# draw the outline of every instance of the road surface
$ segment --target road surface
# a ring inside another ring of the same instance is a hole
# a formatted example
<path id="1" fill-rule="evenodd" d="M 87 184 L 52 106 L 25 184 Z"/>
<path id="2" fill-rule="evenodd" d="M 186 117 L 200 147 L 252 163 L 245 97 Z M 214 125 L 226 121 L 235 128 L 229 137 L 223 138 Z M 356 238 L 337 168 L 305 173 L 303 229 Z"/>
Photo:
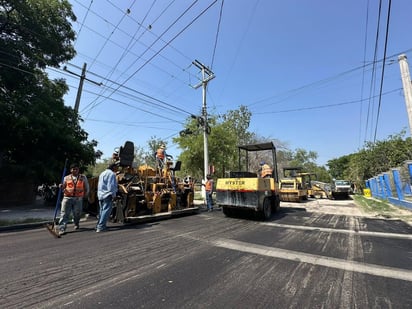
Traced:
<path id="1" fill-rule="evenodd" d="M 59 239 L 55 238 L 44 228 L 0 233 L 0 269 L 1 273 L 0 308 L 300 308 L 412 308 L 412 227 L 402 221 L 371 218 L 363 215 L 351 201 L 313 200 L 302 204 L 281 203 L 281 211 L 265 222 L 246 217 L 226 218 L 221 211 L 203 212 L 196 215 L 130 226 L 111 225 L 109 233 L 94 233 L 95 220 L 84 222 L 80 230 L 71 232 Z"/>

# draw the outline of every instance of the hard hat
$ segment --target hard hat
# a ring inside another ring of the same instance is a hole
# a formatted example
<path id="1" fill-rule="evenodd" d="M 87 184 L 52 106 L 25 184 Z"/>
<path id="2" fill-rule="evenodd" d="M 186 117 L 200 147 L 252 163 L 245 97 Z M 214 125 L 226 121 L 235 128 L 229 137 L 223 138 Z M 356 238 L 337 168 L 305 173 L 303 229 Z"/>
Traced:
<path id="1" fill-rule="evenodd" d="M 161 149 L 165 149 L 166 148 L 164 144 L 163 143 L 160 147 Z"/>
<path id="2" fill-rule="evenodd" d="M 260 165 L 264 165 L 265 163 L 265 161 L 261 161 L 260 164 Z"/>

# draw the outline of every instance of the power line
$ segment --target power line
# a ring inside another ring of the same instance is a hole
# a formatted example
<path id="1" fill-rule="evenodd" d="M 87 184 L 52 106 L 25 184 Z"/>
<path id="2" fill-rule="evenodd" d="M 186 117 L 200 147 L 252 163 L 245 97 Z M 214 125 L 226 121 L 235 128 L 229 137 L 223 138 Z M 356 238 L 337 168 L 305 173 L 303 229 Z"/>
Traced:
<path id="1" fill-rule="evenodd" d="M 366 10 L 365 33 L 364 44 L 363 59 L 363 63 L 366 63 L 367 44 L 368 38 L 368 34 L 369 14 L 369 0 L 367 1 Z M 360 106 L 359 117 L 359 135 L 358 142 L 359 148 L 361 145 L 362 128 L 363 110 L 363 105 L 361 102 Z M 363 96 L 365 84 L 366 68 L 365 66 L 362 72 L 362 79 L 360 92 L 361 98 L 361 100 L 363 100 Z"/>
<path id="2" fill-rule="evenodd" d="M 96 60 L 100 55 L 103 50 L 107 44 L 111 37 L 119 27 L 119 26 L 127 15 L 128 15 L 130 11 L 129 9 L 125 12 L 123 12 L 123 16 L 122 17 L 118 22 L 114 29 L 114 30 L 111 31 L 110 35 L 106 37 L 106 39 L 104 43 L 101 47 L 97 54 L 95 55 L 94 59 L 91 64 L 90 67 L 91 68 Z M 136 1 L 136 0 L 134 0 L 131 6 L 132 8 Z"/>
<path id="3" fill-rule="evenodd" d="M 357 100 L 347 102 L 343 102 L 334 104 L 321 105 L 319 106 L 305 107 L 293 109 L 277 111 L 271 111 L 273 112 L 268 111 L 264 112 L 256 112 L 253 114 L 274 114 L 281 113 L 296 112 L 310 110 L 320 109 L 333 107 L 346 105 L 360 103 L 369 100 L 369 98 L 365 99 Z M 401 90 L 401 88 L 399 88 L 374 96 L 377 97 L 389 94 Z"/>
<path id="4" fill-rule="evenodd" d="M 189 115 L 191 116 L 192 114 L 185 110 L 145 94 L 138 91 L 125 86 L 121 87 L 131 91 L 143 96 L 144 98 L 136 96 L 131 93 L 128 93 L 117 89 L 117 94 L 122 96 L 131 98 L 131 99 L 140 101 L 142 103 L 147 103 L 159 108 L 165 109 L 174 112 Z M 122 101 L 115 99 L 107 97 L 109 99 L 113 101 L 148 113 L 166 119 L 170 119 L 160 115 L 157 113 L 150 112 L 146 110 Z M 86 90 L 82 91 L 95 95 L 100 95 L 98 93 Z M 50 67 L 49 69 L 57 72 L 61 72 L 56 69 Z M 96 76 L 101 77 L 97 74 L 87 71 L 89 73 Z M 114 88 L 107 86 L 103 86 L 111 90 L 115 89 Z M 84 109 L 80 112 L 85 113 Z M 164 104 L 159 106 L 159 103 Z M 172 120 L 176 122 L 181 123 L 175 120 Z M 73 88 L 77 88 L 74 85 Z M 154 101 L 150 101 L 150 99 Z"/>
<path id="5" fill-rule="evenodd" d="M 215 0 L 195 18 L 187 25 L 173 37 L 160 49 L 145 62 L 136 70 L 124 81 L 123 81 L 121 85 L 118 86 L 118 88 L 110 93 L 108 97 L 111 97 L 116 90 L 122 86 L 134 76 L 144 67 L 152 60 L 162 51 L 172 42 L 179 36 L 191 25 L 201 16 L 212 6 L 218 1 L 216 0 Z M 154 45 L 158 40 L 155 40 L 149 47 L 146 51 Z M 168 31 L 171 27 L 170 25 L 162 34 L 161 36 Z M 103 100 L 98 103 L 97 103 L 92 107 L 94 107 L 102 103 L 105 100 Z M 189 8 L 181 15 L 182 17 Z"/>
<path id="6" fill-rule="evenodd" d="M 387 17 L 386 28 L 386 32 L 384 48 L 384 53 L 382 69 L 380 85 L 380 91 L 378 109 L 377 113 L 375 131 L 374 138 L 374 142 L 376 141 L 377 129 L 378 127 L 379 117 L 381 106 L 382 93 L 384 80 L 385 66 L 387 48 L 389 31 L 389 25 L 391 9 L 391 0 L 389 0 Z"/>
<path id="7" fill-rule="evenodd" d="M 83 19 L 81 23 L 80 24 L 80 28 L 78 32 L 76 40 L 73 44 L 73 46 L 75 46 L 77 41 L 78 36 L 79 37 L 82 30 L 82 29 L 87 17 L 93 3 L 93 0 L 91 0 L 89 6 Z"/>
<path id="8" fill-rule="evenodd" d="M 224 0 L 222 0 L 221 7 L 220 7 L 218 23 L 215 39 L 215 43 L 214 44 L 212 56 L 211 67 L 213 69 L 214 60 L 215 56 L 218 39 L 220 30 L 220 26 L 222 17 L 223 10 Z"/>
<path id="9" fill-rule="evenodd" d="M 105 22 L 113 27 L 117 26 L 108 20 L 96 12 L 90 9 L 90 12 Z M 108 38 L 85 24 L 81 26 L 85 28 L 104 39 Z M 163 55 L 159 55 L 167 61 L 177 67 L 181 69 L 181 67 L 175 63 L 172 59 L 164 57 Z M 192 58 L 186 56 L 180 51 L 173 47 L 174 46 L 169 45 L 172 49 L 189 60 Z M 147 30 L 143 25 L 131 16 L 128 16 L 131 20 L 135 22 L 139 27 L 143 27 Z M 131 38 L 133 38 L 128 31 L 125 31 L 120 28 L 118 30 L 123 34 Z M 140 44 L 146 48 L 149 46 L 145 45 L 141 40 L 138 39 L 134 42 Z M 125 49 L 124 47 L 113 41 L 109 39 L 111 43 L 121 48 L 121 49 Z M 166 43 L 161 37 L 157 36 L 151 31 L 149 33 L 162 41 Z M 74 1 L 87 10 L 87 7 L 77 0 L 72 0 Z M 108 2 L 120 11 L 123 12 L 123 10 L 118 7 L 111 2 Z M 138 58 L 140 55 L 133 53 L 132 54 Z M 173 73 L 168 75 L 173 76 Z M 167 7 L 171 6 L 169 4 Z M 173 0 L 172 3 L 175 1 Z M 92 59 L 94 58 L 89 58 Z"/>
<path id="10" fill-rule="evenodd" d="M 267 104 L 273 106 L 274 104 L 278 104 L 310 88 L 324 84 L 338 79 L 355 72 L 359 70 L 363 70 L 368 67 L 372 65 L 376 65 L 376 64 L 384 61 L 381 59 L 370 63 L 366 63 L 362 65 L 348 70 L 326 78 L 304 85 L 284 92 L 283 93 L 274 95 L 269 97 L 258 100 L 247 105 L 249 108 L 254 106 L 281 96 L 288 95 L 281 100 L 274 102 L 270 102 Z M 403 52 L 397 53 L 385 58 L 388 60 L 393 58 L 394 59 L 401 53 L 408 53 L 412 51 L 412 48 Z M 369 98 L 373 97 L 371 92 Z"/>
<path id="11" fill-rule="evenodd" d="M 103 87 L 113 91 L 116 90 L 118 94 L 131 97 L 133 99 L 142 101 L 150 104 L 158 108 L 163 108 L 175 112 L 179 112 L 190 116 L 193 114 L 187 110 L 166 102 L 144 93 L 134 89 L 111 80 L 109 80 L 102 76 L 98 74 L 91 71 L 85 71 L 89 74 L 97 77 L 116 85 L 120 85 L 119 88 L 115 88 L 104 84 Z M 126 92 L 118 89 L 120 88 L 127 90 L 139 95 L 143 96 L 144 98 Z M 81 110 L 81 112 L 87 112 L 88 105 Z M 81 69 L 80 67 L 69 63 L 67 64 L 76 68 Z M 59 70 L 54 68 L 49 68 L 54 71 L 59 72 Z M 98 95 L 98 93 L 92 93 Z M 106 97 L 109 98 L 109 96 Z"/>
<path id="12" fill-rule="evenodd" d="M 378 13 L 377 26 L 375 37 L 374 54 L 373 63 L 370 86 L 369 89 L 369 98 L 371 99 L 375 89 L 375 81 L 377 72 L 376 70 L 378 46 L 380 29 L 380 22 L 382 7 L 382 0 L 380 0 L 379 5 Z M 374 104 L 371 104 L 371 102 L 369 99 L 368 105 L 367 120 L 365 130 L 365 142 L 369 123 L 370 119 L 371 131 L 372 134 L 372 119 L 374 108 Z M 371 108 L 372 106 L 372 110 L 371 112 Z"/>

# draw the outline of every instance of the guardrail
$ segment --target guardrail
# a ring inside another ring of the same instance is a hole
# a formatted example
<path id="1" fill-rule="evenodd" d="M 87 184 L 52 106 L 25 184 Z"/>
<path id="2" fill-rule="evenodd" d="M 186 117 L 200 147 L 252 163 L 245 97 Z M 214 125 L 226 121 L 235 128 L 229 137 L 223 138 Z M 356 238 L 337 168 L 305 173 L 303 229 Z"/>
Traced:
<path id="1" fill-rule="evenodd" d="M 412 190 L 411 186 L 412 172 L 412 161 L 405 161 L 403 165 L 396 168 L 392 168 L 390 171 L 382 173 L 374 177 L 367 180 L 365 184 L 366 188 L 370 190 L 372 196 L 377 198 L 386 200 L 395 205 L 406 207 L 412 209 Z"/>

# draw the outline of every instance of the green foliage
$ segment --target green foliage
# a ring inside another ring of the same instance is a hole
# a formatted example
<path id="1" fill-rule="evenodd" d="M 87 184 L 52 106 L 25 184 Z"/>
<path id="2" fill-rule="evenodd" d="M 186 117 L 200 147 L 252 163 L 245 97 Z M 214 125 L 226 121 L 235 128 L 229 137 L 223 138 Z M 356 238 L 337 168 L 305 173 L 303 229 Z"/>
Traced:
<path id="1" fill-rule="evenodd" d="M 279 171 L 281 172 L 283 167 L 293 164 L 304 167 L 305 171 L 319 173 L 318 180 L 325 181 L 330 181 L 330 177 L 327 171 L 324 167 L 318 167 L 315 163 L 317 156 L 316 152 L 299 149 L 292 151 L 287 148 L 281 141 L 258 136 L 254 133 L 248 131 L 252 113 L 244 106 L 240 106 L 238 110 L 230 110 L 222 116 L 210 115 L 208 120 L 212 131 L 208 134 L 209 164 L 215 166 L 216 177 L 227 177 L 227 172 L 237 170 L 239 161 L 238 154 L 238 146 L 242 145 L 266 142 L 272 140 L 277 148 L 277 158 Z M 204 164 L 204 153 L 203 128 L 199 125 L 197 120 L 189 117 L 186 122 L 184 131 L 191 132 L 191 134 L 187 134 L 174 138 L 174 142 L 178 144 L 182 151 L 178 159 L 182 161 L 182 173 L 191 175 L 198 179 L 203 178 Z M 258 170 L 260 161 L 271 161 L 271 158 L 265 156 L 266 154 L 259 152 L 250 161 L 249 171 Z"/>
<path id="2" fill-rule="evenodd" d="M 409 137 L 405 139 L 403 137 L 406 133 L 404 130 L 398 134 L 390 135 L 387 139 L 373 143 L 369 142 L 365 143 L 364 148 L 356 153 L 352 154 L 328 161 L 328 165 L 332 175 L 336 178 L 344 178 L 350 180 L 356 184 L 358 188 L 363 188 L 366 180 L 383 172 L 387 172 L 392 168 L 400 166 L 404 161 L 412 159 L 412 139 Z"/>
<path id="3" fill-rule="evenodd" d="M 377 213 L 380 215 L 387 217 L 391 217 L 391 214 L 396 208 L 393 207 L 386 201 L 374 199 L 366 198 L 363 196 L 359 195 L 355 195 L 354 194 L 353 199 L 356 203 L 358 205 L 367 213 Z"/>
<path id="4" fill-rule="evenodd" d="M 2 63 L 12 66 L 6 69 L 12 75 L 10 79 L 15 80 L 16 75 L 20 77 L 27 75 L 25 72 L 12 70 L 15 67 L 31 71 L 32 69 L 37 68 L 43 69 L 47 66 L 57 66 L 62 62 L 72 59 L 75 55 L 75 51 L 72 43 L 75 38 L 75 33 L 71 27 L 70 20 L 75 21 L 76 18 L 71 9 L 70 3 L 66 0 L 36 0 L 16 1 L 4 0 L 0 2 L 1 37 L 0 46 Z"/>
<path id="5" fill-rule="evenodd" d="M 93 165 L 88 166 L 87 169 L 87 173 L 85 173 L 87 177 L 98 177 L 106 168 L 107 170 L 108 165 L 112 162 L 111 158 L 106 158 L 99 162 L 98 162 Z"/>
<path id="6" fill-rule="evenodd" d="M 315 160 L 317 159 L 317 153 L 313 151 L 309 151 L 299 148 L 292 152 L 290 157 L 289 166 L 298 167 L 302 167 L 304 171 L 312 171 L 316 166 Z"/>
<path id="7" fill-rule="evenodd" d="M 349 166 L 349 163 L 351 159 L 351 155 L 347 155 L 336 159 L 329 160 L 327 164 L 330 173 L 333 178 L 338 179 L 345 179 L 345 175 L 347 170 Z"/>
<path id="8" fill-rule="evenodd" d="M 156 165 L 156 161 L 155 154 L 161 145 L 165 145 L 166 148 L 165 151 L 167 155 L 167 142 L 166 142 L 161 139 L 156 137 L 157 136 L 152 136 L 148 141 L 148 151 L 144 151 L 141 147 L 137 153 L 135 147 L 135 159 L 138 159 L 136 163 L 139 165 L 146 164 L 151 165 L 149 166 L 154 166 Z"/>
<path id="9" fill-rule="evenodd" d="M 60 178 L 66 157 L 72 162 L 77 161 L 82 165 L 93 164 L 100 153 L 94 150 L 98 142 L 87 140 L 88 135 L 80 126 L 81 120 L 73 109 L 64 105 L 63 96 L 69 90 L 63 80 L 50 80 L 44 70 L 48 66 L 58 66 L 60 62 L 70 60 L 75 54 L 72 43 L 76 35 L 71 27 L 70 21 L 76 19 L 67 0 L 42 0 L 2 1 L 0 3 L 0 67 L 0 110 L 2 110 L 2 118 L 0 129 L 3 133 L 0 138 L 0 167 L 2 176 L 7 174 L 9 178 L 29 178 L 38 182 L 53 182 Z"/>
<path id="10" fill-rule="evenodd" d="M 328 170 L 323 166 L 315 166 L 314 168 L 309 171 L 312 172 L 315 174 L 316 174 L 316 180 L 327 183 L 330 183 L 332 180 L 332 178 Z"/>
<path id="11" fill-rule="evenodd" d="M 146 164 L 155 166 L 154 165 L 155 157 L 152 148 L 149 152 L 145 151 L 143 147 L 135 145 L 134 164 L 135 162 L 136 166 L 140 166 Z"/>
<path id="12" fill-rule="evenodd" d="M 251 113 L 244 106 L 240 106 L 239 110 L 231 110 L 221 116 L 209 115 L 208 121 L 211 131 L 208 136 L 209 164 L 215 166 L 216 176 L 223 177 L 227 171 L 233 170 L 237 169 L 238 161 L 238 157 L 237 145 L 251 143 L 255 134 L 248 132 L 248 129 L 251 117 Z M 191 175 L 198 179 L 204 178 L 204 150 L 203 127 L 199 126 L 198 120 L 190 117 L 186 120 L 185 129 L 192 133 L 177 137 L 173 141 L 178 144 L 182 151 L 178 159 L 182 162 L 182 173 Z"/>

